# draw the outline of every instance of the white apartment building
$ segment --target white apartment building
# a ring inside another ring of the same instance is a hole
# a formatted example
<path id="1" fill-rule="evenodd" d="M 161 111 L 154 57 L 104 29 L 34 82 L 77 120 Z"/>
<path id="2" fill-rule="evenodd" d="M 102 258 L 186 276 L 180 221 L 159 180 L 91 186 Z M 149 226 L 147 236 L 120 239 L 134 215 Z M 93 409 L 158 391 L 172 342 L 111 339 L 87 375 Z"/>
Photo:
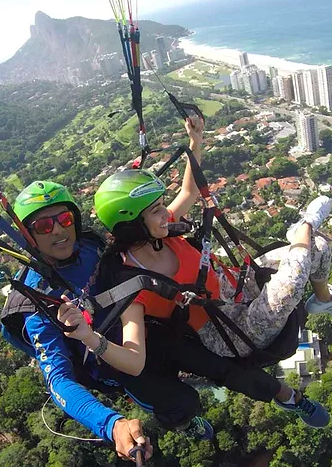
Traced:
<path id="1" fill-rule="evenodd" d="M 320 105 L 326 107 L 330 112 L 332 109 L 332 65 L 327 66 L 322 66 L 318 68 L 318 82 L 320 98 Z"/>
<path id="2" fill-rule="evenodd" d="M 158 70 L 162 69 L 163 67 L 163 63 L 161 58 L 159 54 L 156 50 L 152 50 L 151 52 L 152 60 L 154 67 Z"/>
<path id="3" fill-rule="evenodd" d="M 278 83 L 279 87 L 280 97 L 290 102 L 294 100 L 294 89 L 292 77 L 291 75 L 290 75 L 286 77 L 282 76 L 277 76 Z"/>
<path id="4" fill-rule="evenodd" d="M 303 77 L 305 97 L 305 101 L 308 106 L 313 107 L 320 105 L 320 96 L 318 78 L 318 73 L 317 69 L 310 69 L 312 70 L 307 70 L 303 72 Z"/>
<path id="5" fill-rule="evenodd" d="M 147 71 L 151 69 L 151 56 L 149 52 L 146 52 L 142 54 L 142 61 L 143 69 Z"/>
<path id="6" fill-rule="evenodd" d="M 291 357 L 285 360 L 281 361 L 278 365 L 278 369 L 277 378 L 283 378 L 292 372 L 296 372 L 302 377 L 306 377 L 310 374 L 307 369 L 307 363 L 312 360 L 317 360 L 319 366 L 321 369 L 321 355 L 318 335 L 307 329 L 302 329 L 299 333 L 299 346 L 296 353 Z"/>
<path id="7" fill-rule="evenodd" d="M 275 97 L 280 97 L 280 93 L 279 82 L 276 75 L 276 77 L 272 78 L 271 82 L 272 86 L 273 94 Z"/>
<path id="8" fill-rule="evenodd" d="M 244 85 L 243 81 L 242 74 L 239 70 L 232 71 L 230 77 L 232 89 L 239 91 L 240 90 L 244 89 Z"/>
<path id="9" fill-rule="evenodd" d="M 260 92 L 260 88 L 258 75 L 257 71 L 251 71 L 247 70 L 242 73 L 243 82 L 244 84 L 244 89 L 250 94 L 252 95 L 257 94 Z"/>
<path id="10" fill-rule="evenodd" d="M 176 48 L 169 50 L 167 53 L 167 58 L 169 63 L 185 58 L 185 54 L 184 49 L 180 48 Z"/>
<path id="11" fill-rule="evenodd" d="M 239 56 L 240 63 L 240 67 L 242 68 L 249 65 L 249 61 L 247 52 L 242 52 Z"/>
<path id="12" fill-rule="evenodd" d="M 304 72 L 300 71 L 292 74 L 293 85 L 294 91 L 294 102 L 298 104 L 304 104 L 305 102 L 305 97 L 304 82 L 303 73 Z"/>
<path id="13" fill-rule="evenodd" d="M 232 88 L 236 90 L 240 90 L 245 89 L 248 94 L 254 95 L 266 91 L 267 87 L 268 87 L 266 74 L 264 70 L 259 70 L 256 65 L 247 65 L 240 70 L 242 71 L 237 70 L 233 71 L 230 76 L 231 84 Z"/>
<path id="14" fill-rule="evenodd" d="M 262 92 L 266 91 L 267 87 L 268 87 L 267 80 L 266 72 L 262 70 L 257 70 L 257 73 L 259 85 L 260 91 Z"/>
<path id="15" fill-rule="evenodd" d="M 317 151 L 319 148 L 319 140 L 318 123 L 317 118 L 315 115 L 302 112 L 297 112 L 297 128 L 298 144 L 304 151 L 313 152 Z"/>
<path id="16" fill-rule="evenodd" d="M 277 77 L 279 73 L 277 68 L 273 67 L 270 67 L 269 70 L 269 75 L 271 80 Z"/>

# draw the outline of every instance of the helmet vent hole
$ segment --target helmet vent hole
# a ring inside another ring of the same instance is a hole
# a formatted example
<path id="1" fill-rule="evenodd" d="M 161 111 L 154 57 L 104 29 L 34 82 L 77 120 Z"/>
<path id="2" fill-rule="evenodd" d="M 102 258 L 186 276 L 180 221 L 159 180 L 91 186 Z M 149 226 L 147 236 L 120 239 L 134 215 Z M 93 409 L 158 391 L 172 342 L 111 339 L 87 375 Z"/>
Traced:
<path id="1" fill-rule="evenodd" d="M 119 213 L 122 214 L 126 214 L 129 212 L 126 210 L 120 210 Z"/>

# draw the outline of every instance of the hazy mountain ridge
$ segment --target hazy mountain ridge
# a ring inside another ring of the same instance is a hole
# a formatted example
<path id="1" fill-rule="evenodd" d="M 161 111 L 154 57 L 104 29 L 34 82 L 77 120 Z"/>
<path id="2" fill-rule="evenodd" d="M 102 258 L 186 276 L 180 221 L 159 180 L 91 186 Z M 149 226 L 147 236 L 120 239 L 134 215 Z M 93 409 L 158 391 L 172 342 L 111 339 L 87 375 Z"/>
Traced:
<path id="1" fill-rule="evenodd" d="M 35 25 L 31 27 L 31 37 L 17 52 L 11 59 L 0 65 L 0 83 L 4 84 L 30 81 L 35 79 L 65 82 L 72 82 L 72 77 L 86 77 L 99 72 L 102 68 L 99 61 L 105 57 L 109 58 L 111 54 L 118 52 L 120 59 L 121 47 L 116 24 L 114 20 L 99 20 L 76 17 L 65 19 L 54 19 L 39 11 L 35 18 Z M 156 48 L 156 37 L 161 35 L 169 40 L 173 40 L 188 34 L 188 30 L 180 26 L 164 25 L 151 21 L 143 20 L 139 25 L 141 32 L 141 52 L 147 51 Z"/>

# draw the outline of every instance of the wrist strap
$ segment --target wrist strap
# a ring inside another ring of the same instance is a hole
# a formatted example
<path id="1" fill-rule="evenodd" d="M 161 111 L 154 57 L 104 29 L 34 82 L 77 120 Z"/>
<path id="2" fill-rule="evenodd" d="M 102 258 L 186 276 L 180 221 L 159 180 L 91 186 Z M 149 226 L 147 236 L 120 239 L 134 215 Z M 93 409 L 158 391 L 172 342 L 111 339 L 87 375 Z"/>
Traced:
<path id="1" fill-rule="evenodd" d="M 94 349 L 89 348 L 90 352 L 97 356 L 100 356 L 105 353 L 106 349 L 107 351 L 108 342 L 107 338 L 103 335 L 98 333 L 99 332 L 95 332 L 96 336 L 97 334 L 100 340 L 97 348 L 93 350 Z"/>

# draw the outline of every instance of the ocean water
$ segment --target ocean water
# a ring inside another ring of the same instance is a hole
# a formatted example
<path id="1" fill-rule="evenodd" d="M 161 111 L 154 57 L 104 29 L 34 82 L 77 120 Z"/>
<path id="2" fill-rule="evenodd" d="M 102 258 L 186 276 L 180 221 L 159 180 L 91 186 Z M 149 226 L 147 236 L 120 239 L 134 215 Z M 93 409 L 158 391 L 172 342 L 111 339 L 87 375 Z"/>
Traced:
<path id="1" fill-rule="evenodd" d="M 311 64 L 332 64 L 332 0 L 204 0 L 194 1 L 172 9 L 161 11 L 149 16 L 150 19 L 167 24 L 178 24 L 196 32 L 191 38 L 196 44 L 243 50 L 252 53 L 282 58 L 295 62 Z"/>

